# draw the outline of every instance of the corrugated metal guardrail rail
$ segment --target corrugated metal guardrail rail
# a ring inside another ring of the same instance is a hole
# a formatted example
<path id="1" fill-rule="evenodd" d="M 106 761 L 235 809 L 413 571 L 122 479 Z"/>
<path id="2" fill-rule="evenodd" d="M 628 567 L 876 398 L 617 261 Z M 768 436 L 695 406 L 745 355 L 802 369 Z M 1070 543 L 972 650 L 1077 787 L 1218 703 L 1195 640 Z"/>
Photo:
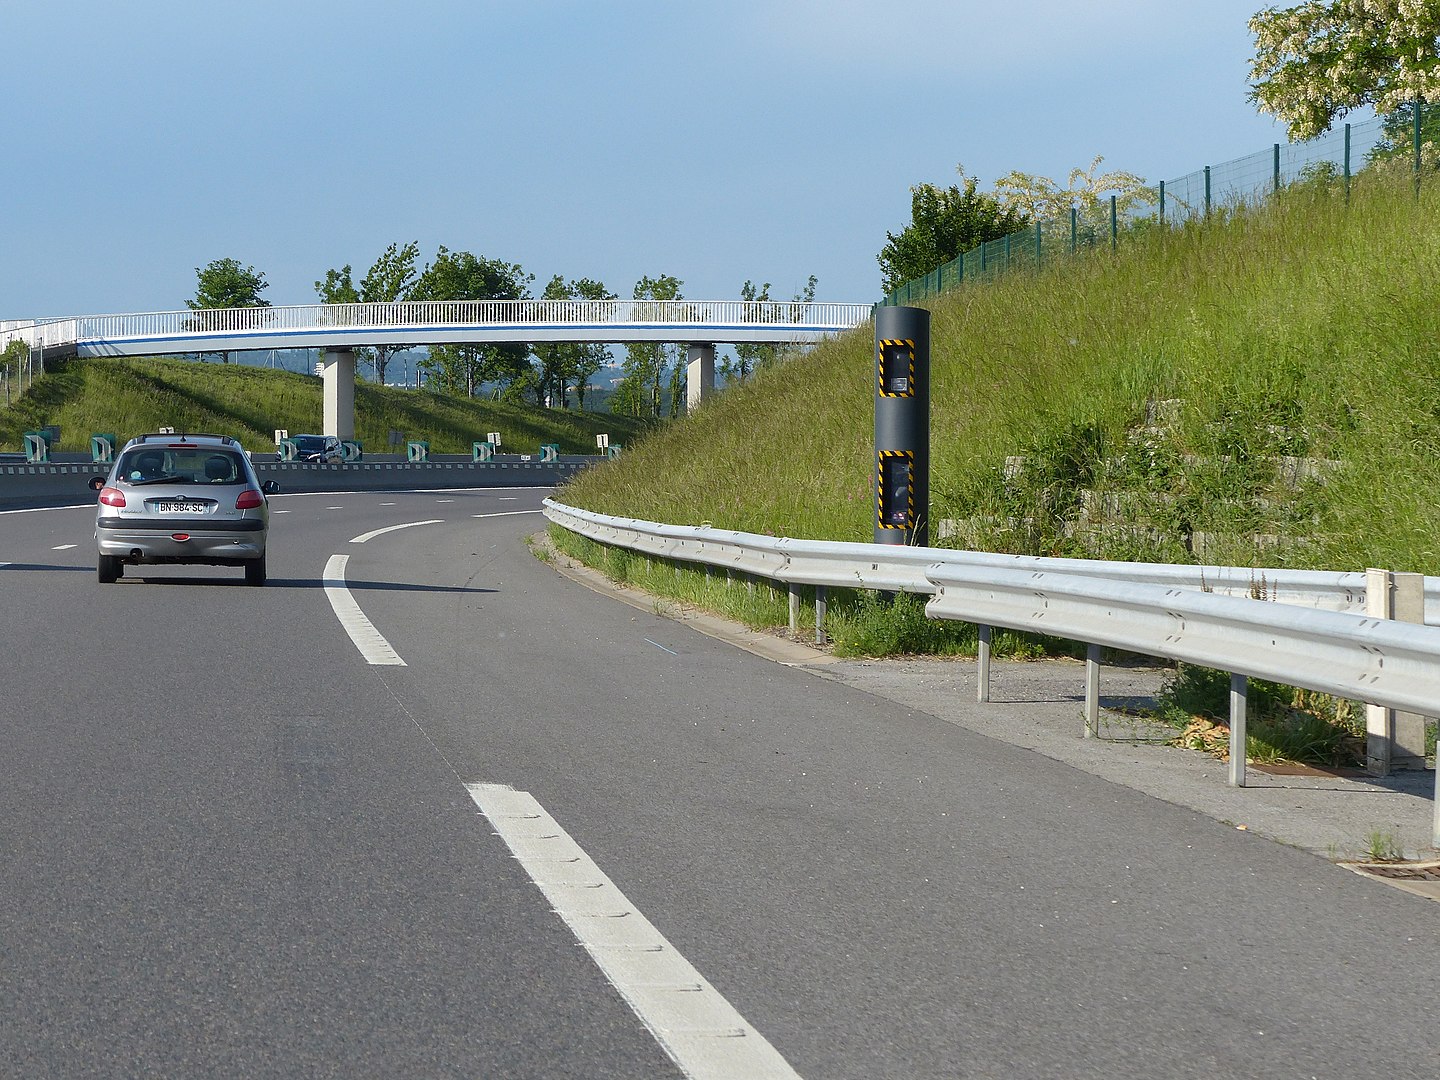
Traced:
<path id="1" fill-rule="evenodd" d="M 553 523 L 592 539 L 661 557 L 730 567 L 791 584 L 793 630 L 795 584 L 817 586 L 817 619 L 822 617 L 825 586 L 928 594 L 927 615 L 981 624 L 981 700 L 988 700 L 988 628 L 992 625 L 1077 640 L 1092 646 L 1087 668 L 1086 734 L 1090 733 L 1097 704 L 1098 647 L 1102 645 L 1232 672 L 1231 783 L 1244 786 L 1244 676 L 1259 677 L 1395 709 L 1431 713 L 1440 699 L 1440 628 L 1365 616 L 1365 573 L 1190 566 L 1060 559 L 960 551 L 785 539 L 711 528 L 675 526 L 595 514 L 546 499 L 544 512 Z M 1425 579 L 1427 618 L 1440 591 L 1440 581 Z"/>

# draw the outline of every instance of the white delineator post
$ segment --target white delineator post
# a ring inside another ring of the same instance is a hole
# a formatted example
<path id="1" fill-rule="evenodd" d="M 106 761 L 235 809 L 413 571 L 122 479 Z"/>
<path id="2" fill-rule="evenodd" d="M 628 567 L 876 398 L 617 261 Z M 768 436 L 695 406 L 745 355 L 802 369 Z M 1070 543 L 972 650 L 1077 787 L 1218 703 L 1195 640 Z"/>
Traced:
<path id="1" fill-rule="evenodd" d="M 321 355 L 321 374 L 323 385 L 323 434 L 334 436 L 343 440 L 354 440 L 355 357 L 353 350 L 326 348 Z"/>

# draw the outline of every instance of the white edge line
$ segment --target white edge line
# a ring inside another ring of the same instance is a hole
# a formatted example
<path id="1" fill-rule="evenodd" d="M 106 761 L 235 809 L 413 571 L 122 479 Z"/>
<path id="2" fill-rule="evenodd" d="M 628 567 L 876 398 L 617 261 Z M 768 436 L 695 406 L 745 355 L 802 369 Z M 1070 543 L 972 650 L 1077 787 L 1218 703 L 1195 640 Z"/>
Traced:
<path id="1" fill-rule="evenodd" d="M 338 620 L 367 662 L 373 665 L 407 666 L 404 660 L 400 657 L 359 608 L 345 582 L 345 568 L 350 556 L 337 554 L 330 557 L 324 570 L 324 589 Z"/>
<path id="2" fill-rule="evenodd" d="M 498 784 L 466 783 L 466 788 L 476 805 L 599 968 L 689 1080 L 800 1080 L 797 1072 L 659 932 L 530 794 Z"/>
<path id="3" fill-rule="evenodd" d="M 509 516 L 515 516 L 544 513 L 541 509 L 499 512 L 472 515 L 473 518 L 481 519 L 502 517 Z"/>
<path id="4" fill-rule="evenodd" d="M 377 529 L 353 538 L 348 542 L 361 545 L 369 540 L 384 534 L 423 525 L 443 523 L 443 519 L 428 519 L 430 520 L 410 522 Z"/>

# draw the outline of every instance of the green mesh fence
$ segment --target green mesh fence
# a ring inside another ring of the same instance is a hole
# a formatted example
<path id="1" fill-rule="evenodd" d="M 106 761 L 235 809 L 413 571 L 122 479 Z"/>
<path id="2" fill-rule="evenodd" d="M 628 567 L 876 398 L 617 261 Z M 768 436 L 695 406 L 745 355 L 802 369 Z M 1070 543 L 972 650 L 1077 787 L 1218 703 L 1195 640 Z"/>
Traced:
<path id="1" fill-rule="evenodd" d="M 1349 185 L 1355 175 L 1386 162 L 1405 165 L 1418 176 L 1440 165 L 1440 105 L 1404 107 L 1392 117 L 1349 124 L 1303 143 L 1274 144 L 1271 148 L 1155 185 L 1128 213 L 1120 210 L 1113 196 L 1110 204 L 1088 214 L 1073 209 L 1068 219 L 1038 221 L 1004 237 L 981 244 L 931 271 L 892 290 L 882 301 L 888 305 L 908 305 L 962 285 L 983 282 L 1009 272 L 1034 269 L 1102 245 L 1118 246 L 1128 233 L 1149 223 L 1178 225 L 1216 213 L 1258 205 L 1289 185 L 1311 181 Z"/>

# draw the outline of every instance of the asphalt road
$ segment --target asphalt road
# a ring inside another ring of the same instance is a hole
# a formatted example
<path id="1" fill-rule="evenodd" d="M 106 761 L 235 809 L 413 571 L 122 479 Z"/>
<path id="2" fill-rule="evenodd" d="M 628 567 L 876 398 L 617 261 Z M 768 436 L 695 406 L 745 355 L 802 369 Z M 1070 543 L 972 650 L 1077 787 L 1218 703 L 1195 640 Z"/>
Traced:
<path id="1" fill-rule="evenodd" d="M 845 685 L 769 662 L 563 579 L 526 550 L 542 491 L 319 495 L 276 498 L 268 587 L 247 589 L 236 569 L 148 568 L 98 586 L 86 508 L 0 515 L 0 996 L 0 1076 L 634 1077 L 758 1075 L 743 1055 L 764 1040 L 801 1077 L 1434 1077 L 1440 1037 L 1425 1016 L 1440 961 L 1435 905 L 1337 870 L 1327 862 Z M 565 920 L 467 790 L 471 783 L 527 792 L 746 1027 L 694 1032 L 644 1011 L 648 990 L 623 989 L 576 939 L 588 916 Z M 352 598 L 405 665 L 370 665 L 341 626 L 324 586 L 337 554 Z M 665 1048 L 698 1046 L 698 1055 L 672 1061 Z M 353 542 L 376 528 L 424 523 Z"/>

